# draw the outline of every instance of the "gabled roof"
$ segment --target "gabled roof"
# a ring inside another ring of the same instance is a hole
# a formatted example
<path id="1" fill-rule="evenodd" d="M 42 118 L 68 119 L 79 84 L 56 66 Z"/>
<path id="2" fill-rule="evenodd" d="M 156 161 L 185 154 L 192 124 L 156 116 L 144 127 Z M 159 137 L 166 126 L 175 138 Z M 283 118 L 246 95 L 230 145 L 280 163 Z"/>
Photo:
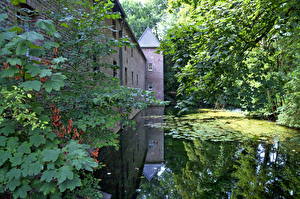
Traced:
<path id="1" fill-rule="evenodd" d="M 143 48 L 156 48 L 160 46 L 160 43 L 156 36 L 153 34 L 152 30 L 148 27 L 144 32 L 140 38 L 139 41 L 139 45 Z"/>

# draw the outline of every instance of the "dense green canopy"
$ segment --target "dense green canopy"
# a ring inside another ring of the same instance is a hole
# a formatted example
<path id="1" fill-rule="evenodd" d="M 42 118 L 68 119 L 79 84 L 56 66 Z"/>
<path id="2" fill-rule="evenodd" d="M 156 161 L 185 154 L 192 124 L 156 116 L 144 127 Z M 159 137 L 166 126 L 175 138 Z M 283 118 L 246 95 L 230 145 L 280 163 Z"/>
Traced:
<path id="1" fill-rule="evenodd" d="M 298 71 L 300 60 L 299 48 L 300 44 L 300 27 L 299 23 L 300 17 L 300 0 L 287 1 L 283 0 L 238 0 L 234 1 L 210 0 L 197 1 L 191 0 L 169 0 L 169 11 L 179 10 L 177 23 L 169 31 L 162 48 L 167 55 L 171 57 L 179 86 L 177 91 L 179 102 L 179 107 L 206 105 L 214 105 L 218 107 L 240 107 L 251 111 L 260 110 L 271 118 L 275 118 L 282 108 L 286 111 L 279 121 L 286 123 L 285 118 L 294 115 L 299 115 L 299 105 L 296 100 L 299 88 L 295 86 L 299 79 Z M 299 127 L 299 123 L 291 121 L 288 125 Z M 292 107 L 292 111 L 288 111 Z"/>

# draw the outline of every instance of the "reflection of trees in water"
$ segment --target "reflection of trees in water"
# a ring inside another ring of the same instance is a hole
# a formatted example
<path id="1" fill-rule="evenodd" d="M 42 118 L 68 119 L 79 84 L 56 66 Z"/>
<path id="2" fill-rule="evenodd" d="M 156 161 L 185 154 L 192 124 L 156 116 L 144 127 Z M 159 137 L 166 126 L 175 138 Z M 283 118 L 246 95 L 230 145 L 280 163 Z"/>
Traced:
<path id="1" fill-rule="evenodd" d="M 293 149 L 289 143 L 282 143 L 276 142 L 273 144 L 257 144 L 259 145 L 249 144 L 244 146 L 247 153 L 240 156 L 236 170 L 233 175 L 237 180 L 236 186 L 232 192 L 232 199 L 240 198 L 259 199 L 270 198 L 274 199 L 281 198 L 300 198 L 300 181 L 299 177 L 300 165 L 300 159 L 299 155 L 293 152 Z"/>
<path id="2" fill-rule="evenodd" d="M 143 179 L 141 187 L 140 186 L 141 191 L 139 195 L 138 199 L 181 199 L 180 195 L 177 193 L 176 186 L 174 182 L 174 177 L 172 172 L 170 169 L 166 169 L 161 176 L 155 176 L 150 183 L 147 179 Z"/>
<path id="3" fill-rule="evenodd" d="M 245 143 L 223 142 L 212 142 L 196 140 L 192 142 L 184 142 L 184 146 L 188 159 L 185 164 L 178 164 L 177 168 L 171 168 L 176 167 L 176 163 L 166 165 L 172 169 L 177 171 L 173 173 L 175 186 L 180 195 L 185 199 L 195 199 L 204 198 L 215 199 L 226 198 L 239 199 L 245 198 L 249 199 L 280 198 L 299 198 L 300 182 L 299 176 L 300 166 L 299 155 L 293 152 L 290 144 L 281 143 L 267 144 L 261 144 L 253 141 Z"/>
<path id="4" fill-rule="evenodd" d="M 181 172 L 175 174 L 175 183 L 177 184 L 178 190 L 184 199 L 191 199 L 208 198 L 212 199 L 216 198 L 227 198 L 225 193 L 229 190 L 233 183 L 231 176 L 231 174 L 234 170 L 233 165 L 235 157 L 234 155 L 237 148 L 237 144 L 217 144 L 213 142 L 205 142 L 198 140 L 191 142 L 184 142 L 185 149 L 187 153 L 189 159 L 186 163 L 185 167 L 181 168 Z"/>

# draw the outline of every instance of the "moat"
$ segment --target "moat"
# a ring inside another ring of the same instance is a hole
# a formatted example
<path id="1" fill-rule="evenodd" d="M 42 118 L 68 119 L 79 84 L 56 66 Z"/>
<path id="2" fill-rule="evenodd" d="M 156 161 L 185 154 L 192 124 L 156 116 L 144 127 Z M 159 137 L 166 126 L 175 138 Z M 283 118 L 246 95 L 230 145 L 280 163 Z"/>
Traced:
<path id="1" fill-rule="evenodd" d="M 102 161 L 106 165 L 99 177 L 102 179 L 101 188 L 107 193 L 111 194 L 113 199 L 198 199 L 202 198 L 215 199 L 240 199 L 245 198 L 270 199 L 284 198 L 289 199 L 300 198 L 300 131 L 289 129 L 268 121 L 254 120 L 245 118 L 241 113 L 228 111 L 200 110 L 196 113 L 177 118 L 171 114 L 164 114 L 164 107 L 154 107 L 140 113 L 135 118 L 137 123 L 134 129 L 127 129 L 121 133 L 119 150 L 105 148 L 101 153 Z"/>

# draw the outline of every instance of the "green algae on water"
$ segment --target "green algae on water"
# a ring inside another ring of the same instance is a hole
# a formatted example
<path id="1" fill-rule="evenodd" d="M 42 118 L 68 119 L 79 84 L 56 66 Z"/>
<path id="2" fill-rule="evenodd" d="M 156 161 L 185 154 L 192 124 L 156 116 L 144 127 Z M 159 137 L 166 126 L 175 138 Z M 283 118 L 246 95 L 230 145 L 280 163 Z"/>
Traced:
<path id="1" fill-rule="evenodd" d="M 158 124 L 152 124 L 152 126 L 163 127 L 168 130 L 168 134 L 172 135 L 175 138 L 180 138 L 189 139 L 200 138 L 205 140 L 220 141 L 242 141 L 250 139 L 254 139 L 268 141 L 272 141 L 276 140 L 281 141 L 288 139 L 296 135 L 300 135 L 299 131 L 280 126 L 273 122 L 262 120 L 258 120 L 246 118 L 241 112 L 235 112 L 223 110 L 199 109 L 198 113 L 185 115 L 181 117 L 166 117 L 164 125 Z"/>

